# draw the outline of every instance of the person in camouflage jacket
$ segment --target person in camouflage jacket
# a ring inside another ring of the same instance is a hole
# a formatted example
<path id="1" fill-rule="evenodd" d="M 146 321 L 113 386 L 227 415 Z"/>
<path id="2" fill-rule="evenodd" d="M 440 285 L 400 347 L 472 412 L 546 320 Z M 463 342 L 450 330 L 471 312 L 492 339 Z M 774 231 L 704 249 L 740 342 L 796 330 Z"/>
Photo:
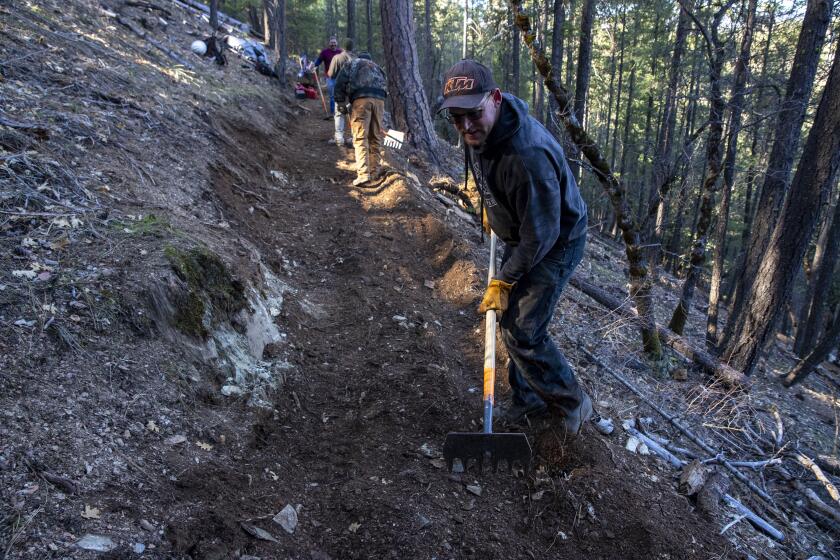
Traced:
<path id="1" fill-rule="evenodd" d="M 348 64 L 344 65 L 336 77 L 335 98 L 338 111 L 347 112 L 349 103 L 350 122 L 355 152 L 357 177 L 353 183 L 354 187 L 364 184 L 381 177 L 382 147 L 383 135 L 384 100 L 387 96 L 387 81 L 384 71 L 373 61 L 368 52 L 363 52 Z"/>

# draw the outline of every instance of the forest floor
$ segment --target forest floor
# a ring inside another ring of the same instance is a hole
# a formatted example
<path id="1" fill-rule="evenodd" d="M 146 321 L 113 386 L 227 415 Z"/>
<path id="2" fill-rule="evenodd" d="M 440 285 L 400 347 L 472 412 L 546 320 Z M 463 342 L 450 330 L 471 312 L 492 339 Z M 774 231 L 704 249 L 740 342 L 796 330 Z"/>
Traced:
<path id="1" fill-rule="evenodd" d="M 781 544 L 740 520 L 734 511 L 716 504 L 706 508 L 678 491 L 678 473 L 656 457 L 628 452 L 621 421 L 637 419 L 649 431 L 691 448 L 670 426 L 585 355 L 590 351 L 732 458 L 755 460 L 783 456 L 786 448 L 837 457 L 838 386 L 821 373 L 793 391 L 783 390 L 774 376 L 792 363 L 783 343 L 776 345 L 748 393 L 728 391 L 691 366 L 681 380 L 677 357 L 652 369 L 639 356 L 636 328 L 569 287 L 551 328 L 601 412 L 616 421 L 616 433 L 606 437 L 588 426 L 577 440 L 564 441 L 558 433 L 527 431 L 537 458 L 530 472 L 448 473 L 439 454 L 446 432 L 480 430 L 482 319 L 475 313 L 488 253 L 470 216 L 434 191 L 443 179 L 416 154 L 388 152 L 389 172 L 379 183 L 353 189 L 352 151 L 326 144 L 333 131 L 318 101 L 298 101 L 230 54 L 224 68 L 190 55 L 188 44 L 207 30 L 204 20 L 171 2 L 49 1 L 0 3 L 0 117 L 13 124 L 0 127 L 0 557 L 11 558 L 605 558 L 839 558 L 830 523 L 803 507 L 771 467 L 745 473 L 779 500 L 774 511 L 733 481 L 727 490 L 786 533 Z M 621 297 L 623 283 L 621 248 L 593 233 L 579 274 Z M 829 495 L 802 467 L 785 459 L 786 469 L 830 503 Z M 767 448 L 763 438 L 776 429 L 774 410 L 784 424 L 783 449 Z M 676 300 L 675 290 L 664 284 L 656 290 L 663 316 Z M 702 313 L 697 311 L 689 338 L 702 341 Z M 183 58 L 192 68 L 180 66 L 147 39 Z M 460 162 L 453 151 L 450 168 L 455 181 Z M 507 384 L 500 374 L 496 389 L 503 400 Z M 147 34 L 141 39 L 120 20 Z"/>

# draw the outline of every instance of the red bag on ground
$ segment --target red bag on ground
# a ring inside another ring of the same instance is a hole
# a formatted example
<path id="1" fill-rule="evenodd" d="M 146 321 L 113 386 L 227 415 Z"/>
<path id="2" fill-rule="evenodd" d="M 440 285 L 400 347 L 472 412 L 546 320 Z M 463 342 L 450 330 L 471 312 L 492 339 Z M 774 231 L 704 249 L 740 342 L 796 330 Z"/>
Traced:
<path id="1" fill-rule="evenodd" d="M 311 87 L 307 87 L 305 88 L 306 92 L 306 97 L 309 99 L 316 99 L 318 98 L 318 94 L 315 88 Z"/>

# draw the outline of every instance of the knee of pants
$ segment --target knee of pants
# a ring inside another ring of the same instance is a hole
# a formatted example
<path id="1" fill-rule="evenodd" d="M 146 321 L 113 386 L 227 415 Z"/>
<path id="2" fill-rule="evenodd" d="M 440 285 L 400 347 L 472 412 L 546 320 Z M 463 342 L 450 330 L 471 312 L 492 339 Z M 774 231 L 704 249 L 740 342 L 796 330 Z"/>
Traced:
<path id="1" fill-rule="evenodd" d="M 543 337 L 539 336 L 538 333 L 530 332 L 526 329 L 519 328 L 516 324 L 509 326 L 502 326 L 500 330 L 502 339 L 505 344 L 506 348 L 509 352 L 515 353 L 519 351 L 525 351 L 533 349 L 541 343 Z"/>

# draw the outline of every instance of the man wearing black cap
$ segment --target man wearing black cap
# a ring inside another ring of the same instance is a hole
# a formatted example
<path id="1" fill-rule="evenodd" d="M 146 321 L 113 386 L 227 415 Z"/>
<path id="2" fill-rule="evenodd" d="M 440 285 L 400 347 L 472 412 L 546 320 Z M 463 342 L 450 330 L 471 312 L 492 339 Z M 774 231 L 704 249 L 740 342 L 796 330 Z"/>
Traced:
<path id="1" fill-rule="evenodd" d="M 592 401 L 579 385 L 569 364 L 548 333 L 548 328 L 561 292 L 584 254 L 587 221 L 586 207 L 559 143 L 539 122 L 528 114 L 528 104 L 512 95 L 502 93 L 495 83 L 489 68 L 472 60 L 462 60 L 449 69 L 444 78 L 442 109 L 464 139 L 467 163 L 475 178 L 488 225 L 505 244 L 501 267 L 487 288 L 479 308 L 480 314 L 494 308 L 500 315 L 501 334 L 509 355 L 509 380 L 512 391 L 511 403 L 501 412 L 502 422 L 517 426 L 549 412 L 562 419 L 562 426 L 569 434 L 576 435 L 592 414 Z"/>

